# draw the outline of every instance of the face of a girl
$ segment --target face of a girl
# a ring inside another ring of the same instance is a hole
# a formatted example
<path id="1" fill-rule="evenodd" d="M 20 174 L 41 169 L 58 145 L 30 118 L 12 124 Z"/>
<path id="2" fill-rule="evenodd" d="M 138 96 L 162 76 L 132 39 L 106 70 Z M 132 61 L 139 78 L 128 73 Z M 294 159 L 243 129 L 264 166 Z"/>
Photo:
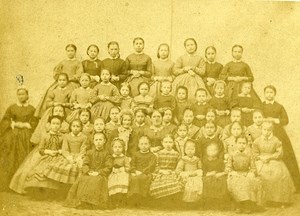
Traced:
<path id="1" fill-rule="evenodd" d="M 64 88 L 67 84 L 68 82 L 65 76 L 59 76 L 58 79 L 58 86 L 62 88 Z"/>
<path id="2" fill-rule="evenodd" d="M 206 148 L 206 152 L 207 156 L 214 157 L 218 155 L 218 148 L 216 144 L 212 144 L 210 145 Z"/>
<path id="3" fill-rule="evenodd" d="M 114 142 L 112 149 L 114 154 L 117 155 L 121 155 L 123 151 L 123 146 L 121 142 L 119 141 L 115 141 L 117 142 Z"/>
<path id="4" fill-rule="evenodd" d="M 225 87 L 224 86 L 222 83 L 218 83 L 220 84 L 216 84 L 214 91 L 215 91 L 216 95 L 221 96 L 224 94 Z"/>
<path id="5" fill-rule="evenodd" d="M 56 116 L 64 117 L 64 111 L 63 107 L 57 106 L 59 107 L 54 107 L 53 110 L 53 116 L 58 115 Z"/>
<path id="6" fill-rule="evenodd" d="M 163 121 L 166 123 L 170 123 L 172 119 L 172 111 L 171 110 L 167 110 L 164 112 Z"/>
<path id="7" fill-rule="evenodd" d="M 188 135 L 188 131 L 186 127 L 184 126 L 179 126 L 177 132 L 178 136 L 182 138 L 184 138 Z"/>
<path id="8" fill-rule="evenodd" d="M 232 136 L 237 137 L 242 134 L 242 129 L 240 125 L 238 124 L 233 124 L 231 130 L 231 132 Z"/>
<path id="9" fill-rule="evenodd" d="M 215 51 L 211 48 L 209 48 L 206 52 L 206 57 L 209 62 L 214 62 L 215 60 L 216 55 Z"/>
<path id="10" fill-rule="evenodd" d="M 17 92 L 17 97 L 19 102 L 21 103 L 25 103 L 28 99 L 28 95 L 27 91 L 23 89 L 19 89 Z"/>
<path id="11" fill-rule="evenodd" d="M 124 97 L 127 97 L 129 95 L 130 91 L 128 87 L 127 86 L 123 86 L 120 90 L 120 94 Z"/>
<path id="12" fill-rule="evenodd" d="M 90 84 L 90 79 L 86 76 L 82 76 L 80 79 L 80 84 L 83 88 L 87 88 Z"/>
<path id="13" fill-rule="evenodd" d="M 211 111 L 207 113 L 206 116 L 206 121 L 215 121 L 215 117 L 216 117 L 214 112 L 211 112 Z"/>
<path id="14" fill-rule="evenodd" d="M 96 119 L 94 122 L 94 131 L 97 132 L 102 132 L 105 128 L 105 124 L 103 120 L 101 119 Z"/>
<path id="15" fill-rule="evenodd" d="M 114 44 L 111 44 L 108 49 L 108 51 L 109 55 L 113 58 L 116 58 L 119 54 L 119 49 L 118 45 Z"/>
<path id="16" fill-rule="evenodd" d="M 142 52 L 144 48 L 144 44 L 142 40 L 135 40 L 134 45 L 133 45 L 135 50 L 137 53 L 141 53 Z"/>
<path id="17" fill-rule="evenodd" d="M 67 57 L 70 59 L 73 59 L 75 57 L 76 53 L 75 49 L 72 47 L 67 47 L 66 50 Z"/>
<path id="18" fill-rule="evenodd" d="M 94 141 L 93 139 L 95 147 L 95 148 L 99 150 L 99 149 L 103 148 L 104 144 L 105 144 L 106 140 L 103 134 L 95 134 L 94 137 Z"/>
<path id="19" fill-rule="evenodd" d="M 148 86 L 146 84 L 142 84 L 139 89 L 139 93 L 143 96 L 146 96 L 148 94 L 149 90 Z"/>
<path id="20" fill-rule="evenodd" d="M 198 103 L 202 103 L 206 102 L 207 98 L 207 96 L 205 92 L 203 91 L 198 91 L 196 95 L 196 98 L 195 98 Z"/>
<path id="21" fill-rule="evenodd" d="M 241 92 L 246 95 L 250 94 L 251 90 L 251 83 L 244 83 L 242 87 Z"/>
<path id="22" fill-rule="evenodd" d="M 255 125 L 260 126 L 262 125 L 263 121 L 263 115 L 259 112 L 254 112 L 253 115 L 253 121 Z"/>
<path id="23" fill-rule="evenodd" d="M 142 112 L 137 112 L 135 116 L 135 121 L 139 124 L 143 124 L 145 121 L 145 114 Z"/>
<path id="24" fill-rule="evenodd" d="M 79 117 L 80 121 L 84 124 L 85 124 L 89 121 L 90 117 L 90 116 L 88 112 L 82 112 Z"/>
<path id="25" fill-rule="evenodd" d="M 189 110 L 185 112 L 183 116 L 183 121 L 187 124 L 191 124 L 192 123 L 194 119 L 194 115 L 192 111 Z"/>
<path id="26" fill-rule="evenodd" d="M 120 113 L 118 109 L 115 108 L 111 110 L 110 113 L 110 118 L 113 122 L 117 123 L 119 120 L 119 113 Z"/>
<path id="27" fill-rule="evenodd" d="M 169 150 L 171 150 L 173 148 L 174 142 L 172 138 L 170 137 L 166 137 L 162 140 L 162 144 L 164 148 L 164 149 Z"/>
<path id="28" fill-rule="evenodd" d="M 179 100 L 183 100 L 187 98 L 187 94 L 185 90 L 183 89 L 179 89 L 177 92 L 177 97 Z"/>
<path id="29" fill-rule="evenodd" d="M 171 91 L 171 83 L 165 82 L 163 82 L 161 86 L 161 91 L 163 95 L 169 95 L 169 94 Z"/>
<path id="30" fill-rule="evenodd" d="M 191 157 L 195 155 L 195 148 L 194 143 L 190 142 L 187 142 L 186 145 L 185 150 L 185 154 L 189 157 Z"/>
<path id="31" fill-rule="evenodd" d="M 247 144 L 247 140 L 244 138 L 238 138 L 237 143 L 236 142 L 238 150 L 243 151 L 246 149 Z"/>
<path id="32" fill-rule="evenodd" d="M 81 125 L 78 121 L 76 121 L 72 123 L 71 130 L 72 131 L 74 135 L 78 135 L 81 131 L 82 130 Z"/>
<path id="33" fill-rule="evenodd" d="M 212 123 L 206 123 L 204 129 L 205 127 L 205 131 L 208 136 L 212 136 L 215 132 L 216 128 L 214 124 Z"/>
<path id="34" fill-rule="evenodd" d="M 50 123 L 50 127 L 51 131 L 56 132 L 58 132 L 61 127 L 61 121 L 59 119 L 55 118 L 53 119 L 52 119 Z"/>
<path id="35" fill-rule="evenodd" d="M 162 122 L 162 115 L 158 112 L 153 112 L 152 116 L 151 117 L 151 121 L 154 126 L 161 126 Z"/>
<path id="36" fill-rule="evenodd" d="M 242 58 L 243 50 L 239 47 L 235 47 L 234 49 L 233 47 L 232 54 L 233 58 L 237 60 L 240 60 Z"/>
<path id="37" fill-rule="evenodd" d="M 101 80 L 104 82 L 109 82 L 111 76 L 109 71 L 107 70 L 102 70 L 101 75 Z"/>
<path id="38" fill-rule="evenodd" d="M 241 112 L 238 110 L 232 110 L 230 118 L 231 120 L 231 122 L 235 122 L 236 121 L 240 122 L 241 120 Z"/>
<path id="39" fill-rule="evenodd" d="M 169 52 L 169 50 L 167 46 L 164 45 L 160 47 L 159 51 L 159 55 L 161 59 L 165 59 L 168 58 Z"/>
<path id="40" fill-rule="evenodd" d="M 150 144 L 148 139 L 146 138 L 142 138 L 139 140 L 138 147 L 140 150 L 140 151 L 145 152 L 149 150 L 150 148 Z"/>
<path id="41" fill-rule="evenodd" d="M 194 54 L 196 51 L 196 43 L 195 45 L 194 41 L 190 40 L 188 40 L 185 45 L 185 47 L 186 51 L 190 54 Z"/>
<path id="42" fill-rule="evenodd" d="M 93 60 L 97 58 L 98 54 L 98 51 L 96 47 L 92 46 L 91 46 L 88 51 L 88 57 L 89 55 L 90 59 L 94 59 Z"/>
<path id="43" fill-rule="evenodd" d="M 262 126 L 262 135 L 265 137 L 270 137 L 273 131 L 272 124 L 270 123 L 263 123 Z"/>
<path id="44" fill-rule="evenodd" d="M 122 121 L 122 126 L 127 129 L 131 127 L 132 121 L 131 116 L 127 115 L 124 115 Z"/>
<path id="45" fill-rule="evenodd" d="M 275 97 L 275 93 L 273 89 L 269 88 L 267 88 L 264 93 L 265 95 L 266 100 L 271 101 L 273 101 Z"/>

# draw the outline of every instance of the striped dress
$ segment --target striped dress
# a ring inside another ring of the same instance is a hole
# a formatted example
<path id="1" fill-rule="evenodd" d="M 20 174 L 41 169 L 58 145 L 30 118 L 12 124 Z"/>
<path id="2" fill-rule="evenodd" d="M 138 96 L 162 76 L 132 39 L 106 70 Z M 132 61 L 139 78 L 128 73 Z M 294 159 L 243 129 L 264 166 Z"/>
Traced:
<path id="1" fill-rule="evenodd" d="M 164 197 L 175 194 L 181 192 L 182 188 L 180 184 L 179 179 L 175 171 L 179 157 L 179 153 L 174 150 L 169 150 L 163 149 L 157 153 L 157 169 L 155 173 L 154 174 L 154 178 L 151 184 L 150 189 L 150 195 L 154 198 L 156 199 Z M 168 174 L 164 174 L 159 171 L 169 171 L 169 173 Z"/>

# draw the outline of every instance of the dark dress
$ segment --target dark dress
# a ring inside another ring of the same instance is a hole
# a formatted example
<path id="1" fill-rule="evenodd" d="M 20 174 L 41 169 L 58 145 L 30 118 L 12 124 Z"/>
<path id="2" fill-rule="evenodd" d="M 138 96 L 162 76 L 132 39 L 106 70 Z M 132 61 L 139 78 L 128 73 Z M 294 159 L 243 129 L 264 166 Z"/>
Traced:
<path id="1" fill-rule="evenodd" d="M 133 195 L 138 194 L 144 197 L 147 197 L 149 193 L 149 190 L 152 178 L 152 174 L 155 170 L 156 164 L 156 157 L 151 151 L 144 153 L 143 153 L 139 151 L 135 153 L 134 152 L 130 165 L 131 169 L 130 170 L 131 173 L 129 185 L 128 196 L 132 196 Z M 137 171 L 139 171 L 143 173 L 140 175 L 131 175 Z"/>
<path id="2" fill-rule="evenodd" d="M 205 72 L 204 77 L 204 81 L 206 85 L 207 90 L 209 91 L 211 95 L 214 95 L 213 85 L 208 85 L 207 82 L 207 78 L 215 78 L 213 79 L 218 80 L 220 74 L 223 68 L 223 65 L 217 62 L 211 63 L 206 62 Z"/>
<path id="3" fill-rule="evenodd" d="M 231 106 L 230 98 L 225 95 L 223 96 L 225 97 L 218 97 L 214 96 L 210 99 L 209 104 L 215 109 L 219 111 L 231 110 L 230 109 L 230 104 Z M 218 126 L 224 127 L 228 124 L 230 123 L 230 119 L 229 115 L 219 115 L 217 114 L 216 118 L 216 122 Z"/>
<path id="4" fill-rule="evenodd" d="M 208 103 L 201 104 L 196 102 L 197 103 L 195 103 L 191 105 L 191 109 L 193 110 L 195 118 L 194 119 L 193 124 L 201 128 L 201 127 L 205 125 L 206 119 L 204 118 L 200 120 L 196 118 L 197 115 L 201 115 L 205 116 L 206 115 L 208 110 L 213 107 Z"/>
<path id="5" fill-rule="evenodd" d="M 30 138 L 36 126 L 37 122 L 34 116 L 35 109 L 32 105 L 24 106 L 13 104 L 7 110 L 1 121 L 0 126 L 0 176 L 1 182 L 0 187 L 0 191 L 7 190 L 10 181 L 12 177 L 15 172 L 32 149 L 32 145 L 30 142 Z M 30 124 L 32 128 L 31 129 L 23 128 L 19 128 L 15 127 L 14 129 L 11 127 L 12 121 L 25 123 L 26 122 Z"/>
<path id="6" fill-rule="evenodd" d="M 113 165 L 113 161 L 112 157 L 106 150 L 102 149 L 98 150 L 94 148 L 94 149 L 88 151 L 83 161 L 82 174 L 72 186 L 69 191 L 65 204 L 65 206 L 72 207 L 76 207 L 82 204 L 87 203 L 99 207 L 103 207 L 107 204 L 108 196 L 108 189 L 107 180 L 108 176 L 111 172 Z M 96 176 L 91 176 L 87 173 L 91 171 L 97 172 L 100 174 Z"/>
<path id="7" fill-rule="evenodd" d="M 285 126 L 289 123 L 289 119 L 287 113 L 285 109 L 282 105 L 275 101 L 273 104 L 268 104 L 265 102 L 262 103 L 262 110 L 265 117 L 266 118 L 270 117 L 275 118 L 279 118 L 280 122 L 280 124 L 274 124 L 274 135 L 282 142 L 283 154 L 283 160 L 287 167 L 293 179 L 295 187 L 296 187 L 297 191 L 300 191 L 300 178 L 299 169 L 296 157 L 290 140 L 289 137 L 286 132 L 284 126 Z"/>
<path id="8" fill-rule="evenodd" d="M 126 64 L 124 60 L 119 57 L 114 59 L 110 58 L 107 58 L 102 61 L 102 65 L 103 69 L 106 69 L 110 71 L 112 75 L 119 77 L 119 81 L 111 81 L 111 83 L 115 85 L 119 90 L 120 88 L 120 84 L 124 82 L 127 77 Z"/>
<path id="9" fill-rule="evenodd" d="M 101 60 L 98 59 L 94 60 L 87 59 L 82 62 L 83 70 L 86 74 L 87 73 L 92 76 L 99 76 L 100 79 L 100 75 L 102 68 L 102 64 Z M 93 80 L 92 80 L 90 84 L 91 89 L 92 88 L 98 84 L 97 81 Z"/>

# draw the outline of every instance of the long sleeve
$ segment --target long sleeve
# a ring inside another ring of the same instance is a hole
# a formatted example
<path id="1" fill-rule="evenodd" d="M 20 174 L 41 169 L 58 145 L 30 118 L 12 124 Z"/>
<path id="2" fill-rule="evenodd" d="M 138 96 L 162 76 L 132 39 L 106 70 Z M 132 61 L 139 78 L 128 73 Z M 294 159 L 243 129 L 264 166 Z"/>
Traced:
<path id="1" fill-rule="evenodd" d="M 145 174 L 149 174 L 154 172 L 156 168 L 157 160 L 155 155 L 152 155 L 154 156 L 150 158 L 152 159 L 150 159 L 148 168 L 145 173 Z"/>
<path id="2" fill-rule="evenodd" d="M 174 68 L 173 72 L 175 76 L 177 76 L 184 73 L 183 66 L 183 61 L 182 57 L 179 57 L 176 62 Z"/>
<path id="3" fill-rule="evenodd" d="M 61 74 L 63 70 L 63 65 L 61 61 L 57 66 L 56 65 L 53 71 L 53 77 L 56 81 L 58 78 L 59 74 Z"/>
<path id="4" fill-rule="evenodd" d="M 280 142 L 277 138 L 275 141 L 276 142 L 275 146 L 276 144 L 276 150 L 271 156 L 270 154 L 270 158 L 268 159 L 278 160 L 282 158 L 283 154 L 282 144 L 281 141 Z"/>
<path id="5" fill-rule="evenodd" d="M 62 155 L 66 158 L 70 155 L 69 144 L 68 139 L 66 134 L 63 138 L 62 149 Z"/>
<path id="6" fill-rule="evenodd" d="M 253 82 L 254 80 L 253 74 L 248 64 L 245 63 L 246 67 L 246 72 L 248 79 L 248 81 Z"/>
<path id="7" fill-rule="evenodd" d="M 152 74 L 152 61 L 150 57 L 147 62 L 147 68 L 145 72 L 144 70 L 144 75 L 142 76 L 149 78 L 151 78 Z"/>
<path id="8" fill-rule="evenodd" d="M 257 159 L 260 154 L 259 145 L 258 147 L 259 144 L 258 143 L 260 139 L 259 138 L 255 140 L 252 145 L 252 156 L 256 161 Z"/>
<path id="9" fill-rule="evenodd" d="M 92 92 L 91 97 L 91 103 L 94 104 L 98 102 L 99 101 L 100 101 L 99 97 L 98 96 L 98 91 L 99 91 L 97 87 L 98 86 L 95 86 Z"/>
<path id="10" fill-rule="evenodd" d="M 78 63 L 78 65 L 77 65 L 75 73 L 74 78 L 70 78 L 70 80 L 79 80 L 81 75 L 83 75 L 81 74 L 85 72 L 84 71 L 82 63 Z"/>
<path id="11" fill-rule="evenodd" d="M 104 162 L 105 160 L 104 165 L 104 167 L 97 170 L 98 173 L 99 171 L 99 174 L 103 176 L 107 176 L 111 173 L 113 165 L 113 159 L 111 155 L 107 153 L 105 155 Z"/>
<path id="12" fill-rule="evenodd" d="M 42 155 L 46 154 L 44 153 L 45 149 L 46 141 L 47 143 L 46 135 L 44 135 L 41 139 L 41 141 L 40 141 L 38 149 L 39 149 L 39 153 Z"/>
<path id="13" fill-rule="evenodd" d="M 135 173 L 136 171 L 136 155 L 133 155 L 133 156 L 130 162 L 130 171 L 131 173 Z"/>
<path id="14" fill-rule="evenodd" d="M 201 76 L 203 76 L 205 74 L 205 70 L 206 66 L 205 61 L 203 58 L 201 58 L 198 65 L 195 70 L 195 74 L 196 73 Z"/>
<path id="15" fill-rule="evenodd" d="M 126 63 L 124 60 L 121 64 L 121 70 L 119 76 L 119 82 L 123 83 L 126 79 L 128 76 L 128 74 L 126 68 Z"/>
<path id="16" fill-rule="evenodd" d="M 46 99 L 46 107 L 48 108 L 54 106 L 54 103 L 55 95 L 53 91 L 51 91 Z"/>
<path id="17" fill-rule="evenodd" d="M 230 154 L 229 157 L 228 157 L 226 162 L 225 165 L 225 172 L 228 173 L 232 171 L 233 171 L 233 158 Z"/>
<path id="18" fill-rule="evenodd" d="M 130 165 L 131 159 L 129 157 L 125 157 L 124 166 L 126 172 L 129 172 L 130 170 Z"/>
<path id="19" fill-rule="evenodd" d="M 228 75 L 229 66 L 227 63 L 223 68 L 219 76 L 219 79 L 222 80 L 227 81 Z"/>
<path id="20" fill-rule="evenodd" d="M 180 160 L 179 161 L 176 168 L 175 172 L 178 174 L 182 173 L 184 170 L 184 162 L 182 159 Z"/>
<path id="21" fill-rule="evenodd" d="M 82 170 L 83 174 L 85 174 L 89 172 L 90 168 L 90 166 L 89 166 L 91 161 L 90 156 L 91 158 L 91 151 L 90 151 L 84 156 L 83 161 Z"/>
<path id="22" fill-rule="evenodd" d="M 109 101 L 116 104 L 120 103 L 121 98 L 120 95 L 119 91 L 113 84 L 112 87 L 112 94 L 113 95 L 109 96 Z"/>
<path id="23" fill-rule="evenodd" d="M 11 112 L 11 107 L 12 106 L 8 107 L 1 121 L 0 126 L 0 135 L 4 134 L 8 128 L 9 129 L 11 126 L 11 122 L 12 124 L 11 120 L 14 120 Z"/>
<path id="24" fill-rule="evenodd" d="M 279 120 L 280 120 L 280 125 L 283 125 L 284 126 L 288 124 L 289 123 L 289 119 L 286 111 L 284 107 L 281 105 Z"/>

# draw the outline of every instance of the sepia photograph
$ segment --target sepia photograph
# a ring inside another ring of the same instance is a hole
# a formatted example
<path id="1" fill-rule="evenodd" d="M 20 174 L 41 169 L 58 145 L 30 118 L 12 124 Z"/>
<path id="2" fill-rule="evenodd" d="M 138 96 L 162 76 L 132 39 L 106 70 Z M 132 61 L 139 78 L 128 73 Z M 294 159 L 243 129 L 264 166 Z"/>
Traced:
<path id="1" fill-rule="evenodd" d="M 247 0 L 212 0 L 164 0 L 0 0 L 1 11 L 0 18 L 0 59 L 1 63 L 0 88 L 0 216 L 34 216 L 159 215 L 188 215 L 221 216 L 243 215 L 272 216 L 298 215 L 300 211 L 300 93 L 300 1 Z"/>

